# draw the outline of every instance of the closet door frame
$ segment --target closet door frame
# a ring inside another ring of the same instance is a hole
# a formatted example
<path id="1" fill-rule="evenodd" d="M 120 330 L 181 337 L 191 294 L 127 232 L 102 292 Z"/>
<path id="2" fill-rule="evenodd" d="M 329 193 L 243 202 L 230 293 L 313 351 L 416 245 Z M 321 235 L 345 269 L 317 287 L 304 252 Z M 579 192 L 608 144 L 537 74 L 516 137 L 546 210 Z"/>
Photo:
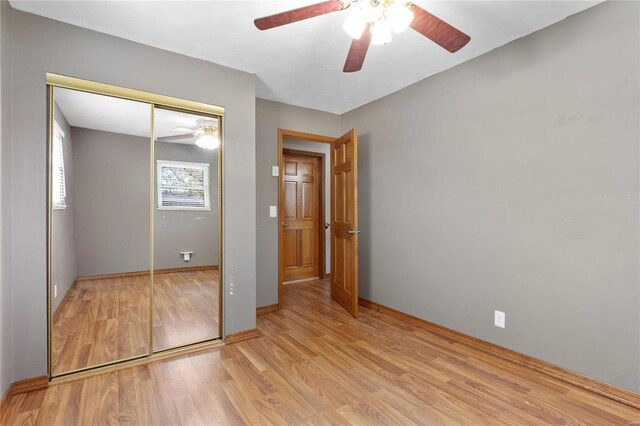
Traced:
<path id="1" fill-rule="evenodd" d="M 47 102 L 47 164 L 46 169 L 47 183 L 47 252 L 46 256 L 47 268 L 47 372 L 49 380 L 85 373 L 91 370 L 104 370 L 120 364 L 146 362 L 176 353 L 183 353 L 195 349 L 201 350 L 203 346 L 221 344 L 223 336 L 223 293 L 224 281 L 223 258 L 223 186 L 224 116 L 225 108 L 218 106 L 148 92 L 51 73 L 46 73 Z M 151 147 L 149 163 L 150 169 L 150 249 L 149 292 L 149 345 L 147 353 L 91 366 L 54 374 L 52 367 L 53 314 L 52 303 L 52 230 L 53 204 L 51 175 L 52 171 L 53 152 L 55 88 L 63 88 L 150 104 L 150 143 Z M 202 115 L 218 119 L 220 141 L 217 158 L 218 164 L 218 255 L 219 272 L 218 299 L 218 338 L 153 352 L 153 316 L 154 234 L 155 184 L 155 157 L 154 116 L 156 107 L 188 113 Z"/>

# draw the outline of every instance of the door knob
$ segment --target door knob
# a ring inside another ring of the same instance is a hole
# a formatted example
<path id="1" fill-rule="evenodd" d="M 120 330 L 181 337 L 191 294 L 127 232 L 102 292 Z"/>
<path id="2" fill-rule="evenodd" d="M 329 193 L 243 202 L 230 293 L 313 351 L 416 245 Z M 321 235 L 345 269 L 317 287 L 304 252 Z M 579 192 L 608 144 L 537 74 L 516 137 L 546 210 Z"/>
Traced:
<path id="1" fill-rule="evenodd" d="M 327 229 L 330 227 L 330 223 L 328 222 L 326 222 L 324 226 L 326 230 Z"/>
<path id="2" fill-rule="evenodd" d="M 284 222 L 282 222 L 282 227 L 288 227 L 289 225 Z"/>
<path id="3" fill-rule="evenodd" d="M 356 235 L 360 233 L 360 230 L 348 230 L 347 233 L 351 235 Z"/>

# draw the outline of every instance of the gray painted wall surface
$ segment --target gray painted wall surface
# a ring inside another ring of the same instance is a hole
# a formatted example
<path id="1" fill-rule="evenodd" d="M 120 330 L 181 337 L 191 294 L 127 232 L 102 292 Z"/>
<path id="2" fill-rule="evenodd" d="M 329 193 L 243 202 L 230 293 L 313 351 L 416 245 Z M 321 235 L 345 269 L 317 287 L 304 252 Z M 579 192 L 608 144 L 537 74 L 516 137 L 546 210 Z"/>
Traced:
<path id="1" fill-rule="evenodd" d="M 217 150 L 205 150 L 193 145 L 170 143 L 155 143 L 155 154 L 156 160 L 167 160 L 209 164 L 209 179 L 211 211 L 186 211 L 158 210 L 156 199 L 154 226 L 154 268 L 158 269 L 175 268 L 195 266 L 218 265 L 218 202 L 217 198 L 218 170 Z M 193 256 L 189 262 L 185 262 L 180 256 L 180 251 L 194 251 Z M 158 181 L 156 178 L 156 189 Z"/>
<path id="2" fill-rule="evenodd" d="M 12 135 L 11 116 L 12 82 L 12 28 L 11 11 L 8 1 L 2 0 L 0 4 L 0 124 L 0 251 L 0 395 L 4 395 L 13 380 L 13 350 L 12 289 L 11 285 L 12 267 L 11 245 L 12 233 L 11 225 L 12 221 L 11 201 L 12 163 Z"/>
<path id="3" fill-rule="evenodd" d="M 77 231 L 75 237 L 78 260 L 78 273 L 80 277 L 148 270 L 150 265 L 149 202 L 149 138 L 71 127 L 75 157 L 67 162 L 77 167 L 75 194 L 78 200 L 74 207 L 76 215 L 75 227 Z M 159 143 L 155 147 L 156 160 L 166 160 L 210 163 L 210 195 L 212 202 L 212 212 L 205 212 L 157 210 L 154 205 L 154 268 L 160 269 L 218 264 L 217 207 L 217 157 L 215 151 L 204 151 L 198 147 L 181 144 Z M 74 248 L 64 245 L 64 232 L 56 233 L 55 217 L 66 210 L 54 211 L 54 266 L 56 256 L 64 256 L 59 252 Z M 194 251 L 193 259 L 188 263 L 181 259 L 180 251 Z M 73 236 L 73 229 L 66 228 L 66 236 Z"/>
<path id="4" fill-rule="evenodd" d="M 224 230 L 224 330 L 226 334 L 255 328 L 256 230 L 256 201 L 253 195 L 256 184 L 255 171 L 255 76 L 250 74 L 25 13 L 13 10 L 13 139 L 12 163 L 16 165 L 11 184 L 12 233 L 10 249 L 14 258 L 11 278 L 14 310 L 11 331 L 14 340 L 13 381 L 46 374 L 46 220 L 46 167 L 46 103 L 45 72 L 53 72 L 222 106 L 226 107 L 223 204 Z"/>
<path id="5" fill-rule="evenodd" d="M 150 268 L 149 166 L 150 152 L 150 142 L 147 138 L 81 128 L 71 127 L 75 173 L 75 240 L 78 276 L 83 277 L 146 270 Z"/>
<path id="6" fill-rule="evenodd" d="M 256 237 L 257 257 L 256 261 L 257 273 L 256 281 L 257 289 L 256 302 L 257 306 L 264 306 L 278 303 L 278 218 L 269 218 L 269 206 L 278 206 L 278 192 L 277 177 L 272 177 L 271 166 L 277 166 L 277 129 L 281 128 L 329 136 L 338 136 L 340 132 L 340 116 L 333 114 L 260 99 L 256 99 L 256 219 L 257 233 Z"/>
<path id="7" fill-rule="evenodd" d="M 53 210 L 52 215 L 52 272 L 53 284 L 57 286 L 57 293 L 55 298 L 53 289 L 51 294 L 54 313 L 77 277 L 76 250 L 75 242 L 74 221 L 75 198 L 74 193 L 75 186 L 73 152 L 72 133 L 66 119 L 57 105 L 55 104 L 54 119 L 64 133 L 63 144 L 63 155 L 65 172 L 66 208 Z"/>
<path id="8" fill-rule="evenodd" d="M 329 144 L 306 141 L 289 139 L 285 138 L 283 142 L 284 148 L 311 152 L 315 152 L 324 154 L 324 187 L 324 208 L 325 222 L 330 222 L 330 202 L 331 198 L 330 177 L 330 146 Z M 331 228 L 325 230 L 325 273 L 330 273 L 330 254 L 331 250 L 330 243 L 330 236 Z"/>
<path id="9" fill-rule="evenodd" d="M 636 392 L 640 391 L 639 167 L 640 110 L 639 65 L 640 2 L 606 2 L 545 29 L 342 116 L 343 129 L 359 128 L 360 293 L 364 297 L 416 316 Z M 506 330 L 493 327 L 494 309 L 506 311 Z"/>

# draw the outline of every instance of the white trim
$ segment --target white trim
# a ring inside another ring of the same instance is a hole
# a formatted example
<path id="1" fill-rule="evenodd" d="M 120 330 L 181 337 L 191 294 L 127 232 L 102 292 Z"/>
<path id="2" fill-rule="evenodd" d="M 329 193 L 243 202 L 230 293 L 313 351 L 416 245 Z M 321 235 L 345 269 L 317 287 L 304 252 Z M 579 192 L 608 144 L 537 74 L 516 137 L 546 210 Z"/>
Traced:
<path id="1" fill-rule="evenodd" d="M 157 210 L 162 211 L 211 211 L 211 207 L 198 207 L 178 206 L 165 206 L 161 207 L 157 207 Z"/>
<path id="2" fill-rule="evenodd" d="M 156 160 L 157 164 L 160 164 L 164 166 L 175 167 L 183 167 L 206 168 L 210 167 L 210 164 L 208 163 L 186 162 L 170 160 Z"/>
<path id="3" fill-rule="evenodd" d="M 157 202 L 157 210 L 163 210 L 186 211 L 211 211 L 210 198 L 210 185 L 209 183 L 210 163 L 199 163 L 164 160 L 157 160 L 156 172 Z M 176 167 L 202 169 L 204 177 L 204 186 L 200 187 L 170 185 L 165 187 L 202 190 L 204 193 L 204 207 L 176 206 L 162 206 L 162 180 L 161 171 L 163 167 Z"/>

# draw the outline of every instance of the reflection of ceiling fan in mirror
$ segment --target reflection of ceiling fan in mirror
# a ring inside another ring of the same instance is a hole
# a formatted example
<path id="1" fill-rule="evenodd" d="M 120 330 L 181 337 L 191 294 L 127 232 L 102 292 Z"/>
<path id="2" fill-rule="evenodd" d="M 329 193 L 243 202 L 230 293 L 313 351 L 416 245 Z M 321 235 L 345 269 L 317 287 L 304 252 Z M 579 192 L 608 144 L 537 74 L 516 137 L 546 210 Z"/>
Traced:
<path id="1" fill-rule="evenodd" d="M 213 119 L 198 119 L 196 122 L 196 127 L 187 127 L 183 126 L 172 129 L 176 132 L 186 132 L 182 134 L 161 137 L 157 138 L 157 142 L 176 142 L 181 140 L 197 138 L 194 143 L 201 148 L 211 150 L 216 149 L 219 145 L 220 141 L 218 131 L 217 121 Z"/>

